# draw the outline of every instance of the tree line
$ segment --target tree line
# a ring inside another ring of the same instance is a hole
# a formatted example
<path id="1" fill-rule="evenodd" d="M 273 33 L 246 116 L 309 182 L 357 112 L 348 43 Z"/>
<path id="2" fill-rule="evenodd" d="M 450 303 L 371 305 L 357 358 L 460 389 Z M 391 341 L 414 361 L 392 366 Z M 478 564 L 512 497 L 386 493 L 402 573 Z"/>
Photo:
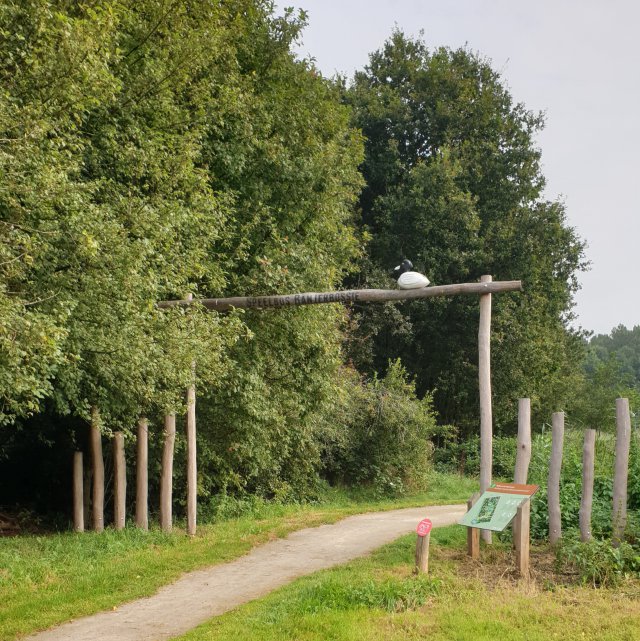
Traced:
<path id="1" fill-rule="evenodd" d="M 227 492 L 250 492 L 286 498 L 312 496 L 322 481 L 374 483 L 388 490 L 420 481 L 425 459 L 414 454 L 438 423 L 455 424 L 462 435 L 477 432 L 477 301 L 456 299 L 365 306 L 357 303 L 261 311 L 207 312 L 199 307 L 159 309 L 156 302 L 166 299 L 329 291 L 349 287 L 394 287 L 389 271 L 406 256 L 436 284 L 475 281 L 482 274 L 523 281 L 525 294 L 497 296 L 494 305 L 493 376 L 497 430 L 513 430 L 515 398 L 529 395 L 536 411 L 547 413 L 569 400 L 579 379 L 585 340 L 569 326 L 578 273 L 586 266 L 582 241 L 567 223 L 563 203 L 545 199 L 536 137 L 544 118 L 514 100 L 490 61 L 467 49 L 429 49 L 423 41 L 396 31 L 353 80 L 323 78 L 311 60 L 298 60 L 291 51 L 306 22 L 305 12 L 277 14 L 270 0 L 239 0 L 168 3 L 157 0 L 100 0 L 83 4 L 62 0 L 0 1 L 0 316 L 0 456 L 11 471 L 29 455 L 48 461 L 42 468 L 57 479 L 55 453 L 83 445 L 92 406 L 100 408 L 103 432 L 132 431 L 140 415 L 148 416 L 158 446 L 163 412 L 184 410 L 184 390 L 195 380 L 198 392 L 200 492 L 203 499 Z"/>

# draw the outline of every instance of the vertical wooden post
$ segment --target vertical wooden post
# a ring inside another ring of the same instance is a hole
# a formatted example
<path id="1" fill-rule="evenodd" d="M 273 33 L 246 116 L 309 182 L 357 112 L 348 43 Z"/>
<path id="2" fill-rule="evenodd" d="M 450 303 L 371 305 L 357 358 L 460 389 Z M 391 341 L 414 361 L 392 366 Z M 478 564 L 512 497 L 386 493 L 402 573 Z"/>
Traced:
<path id="1" fill-rule="evenodd" d="M 414 573 L 419 574 L 421 573 L 428 574 L 429 558 L 430 532 L 423 536 L 417 536 L 415 559 L 415 568 Z"/>
<path id="2" fill-rule="evenodd" d="M 83 455 L 81 451 L 75 451 L 73 459 L 73 514 L 74 532 L 84 532 L 84 503 L 83 480 Z"/>
<path id="3" fill-rule="evenodd" d="M 124 444 L 124 434 L 119 431 L 114 433 L 113 443 L 114 465 L 114 525 L 116 530 L 121 530 L 125 528 L 126 512 L 126 468 Z"/>
<path id="4" fill-rule="evenodd" d="M 148 530 L 148 419 L 144 417 L 139 419 L 137 429 L 137 437 L 136 476 L 136 526 L 144 530 Z"/>
<path id="5" fill-rule="evenodd" d="M 480 427 L 480 492 L 486 491 L 491 484 L 492 472 L 492 411 L 490 357 L 491 303 L 491 294 L 482 294 L 480 298 L 480 314 L 478 338 L 479 362 Z M 491 531 L 482 529 L 481 538 L 487 543 L 491 543 Z M 483 284 L 492 281 L 492 275 L 483 275 L 480 280 Z"/>
<path id="6" fill-rule="evenodd" d="M 467 527 L 467 554 L 473 559 L 480 559 L 480 530 L 477 528 Z M 471 498 L 467 500 L 467 511 L 469 511 L 477 501 L 480 496 L 480 493 L 474 493 Z"/>
<path id="7" fill-rule="evenodd" d="M 557 543 L 561 537 L 560 481 L 563 449 L 564 425 L 564 412 L 557 412 L 552 414 L 552 449 L 549 468 L 548 481 L 548 501 L 549 523 L 549 540 L 551 544 Z"/>
<path id="8" fill-rule="evenodd" d="M 521 484 L 527 484 L 528 470 L 531 457 L 531 421 L 530 398 L 520 398 L 518 404 L 518 422 L 517 451 L 515 468 L 514 473 L 514 483 Z M 520 512 L 518 512 L 513 523 L 513 544 L 517 550 L 520 540 L 520 531 L 521 521 Z"/>
<path id="9" fill-rule="evenodd" d="M 616 417 L 617 429 L 613 489 L 613 502 L 612 543 L 615 547 L 619 546 L 623 539 L 627 518 L 627 492 L 628 470 L 631 428 L 629 403 L 627 398 L 617 398 L 616 403 Z"/>
<path id="10" fill-rule="evenodd" d="M 162 458 L 162 464 L 160 488 L 160 522 L 162 530 L 166 532 L 170 532 L 172 528 L 172 490 L 173 462 L 176 428 L 176 423 L 175 414 L 166 414 L 164 420 L 164 438 Z"/>
<path id="11" fill-rule="evenodd" d="M 92 406 L 91 413 L 90 436 L 90 444 L 93 473 L 92 506 L 92 523 L 94 531 L 101 532 L 104 530 L 104 464 L 102 452 L 102 444 L 100 428 L 100 418 L 98 409 Z"/>
<path id="12" fill-rule="evenodd" d="M 596 429 L 586 429 L 584 435 L 582 485 L 581 503 L 579 513 L 579 523 L 581 539 L 584 542 L 591 540 L 591 524 L 592 504 L 594 480 L 595 456 L 595 449 Z"/>
<path id="13" fill-rule="evenodd" d="M 527 499 L 518 507 L 515 519 L 519 522 L 518 531 L 518 539 L 516 545 L 516 566 L 521 577 L 525 578 L 529 578 L 530 552 L 530 499 Z"/>
<path id="14" fill-rule="evenodd" d="M 92 475 L 92 470 L 91 457 L 89 456 L 86 460 L 83 456 L 83 503 L 84 525 L 86 529 L 92 529 L 91 499 Z"/>
<path id="15" fill-rule="evenodd" d="M 197 495 L 197 467 L 196 444 L 196 404 L 195 381 L 195 362 L 192 362 L 192 371 L 193 381 L 187 390 L 187 409 L 186 430 L 187 452 L 187 534 L 191 536 L 195 535 L 196 531 Z M 189 301 L 193 299 L 191 292 L 187 297 Z"/>

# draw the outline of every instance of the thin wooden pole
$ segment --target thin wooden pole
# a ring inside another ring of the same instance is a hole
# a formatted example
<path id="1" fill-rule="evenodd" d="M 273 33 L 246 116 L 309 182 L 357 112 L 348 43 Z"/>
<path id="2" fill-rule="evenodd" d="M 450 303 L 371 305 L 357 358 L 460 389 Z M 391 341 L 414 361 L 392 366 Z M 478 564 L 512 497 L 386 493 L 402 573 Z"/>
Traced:
<path id="1" fill-rule="evenodd" d="M 595 451 L 596 429 L 586 429 L 584 435 L 583 459 L 582 490 L 581 503 L 579 513 L 579 524 L 582 542 L 586 542 L 592 539 L 591 528 L 591 521 L 595 463 Z"/>
<path id="2" fill-rule="evenodd" d="M 83 502 L 84 523 L 85 529 L 92 529 L 91 498 L 92 476 L 92 469 L 91 456 L 87 457 L 83 457 L 83 495 L 84 493 Z"/>
<path id="3" fill-rule="evenodd" d="M 517 447 L 516 461 L 514 473 L 514 482 L 518 484 L 527 484 L 528 472 L 531 456 L 531 419 L 530 398 L 520 398 L 518 404 L 518 424 Z M 520 539 L 521 518 L 526 518 L 528 514 L 525 514 L 526 510 L 517 513 L 513 523 L 513 544 L 517 551 L 519 545 Z"/>
<path id="4" fill-rule="evenodd" d="M 468 283 L 434 286 L 410 290 L 384 290 L 378 289 L 348 290 L 329 292 L 311 292 L 295 294 L 252 297 L 241 296 L 225 298 L 201 299 L 196 302 L 206 308 L 218 311 L 227 311 L 234 308 L 259 309 L 316 304 L 359 302 L 373 302 L 407 300 L 456 295 L 480 295 L 505 292 L 522 291 L 522 281 L 485 281 L 481 279 L 481 283 Z M 157 307 L 164 308 L 179 306 L 189 306 L 195 301 L 181 300 L 160 301 Z"/>
<path id="5" fill-rule="evenodd" d="M 196 440 L 196 400 L 195 383 L 192 383 L 187 390 L 187 407 L 186 430 L 187 452 L 187 535 L 194 536 L 196 532 L 197 494 L 197 463 Z M 192 373 L 195 381 L 195 361 L 192 365 Z M 187 300 L 192 301 L 193 295 L 189 294 Z"/>
<path id="6" fill-rule="evenodd" d="M 490 351 L 491 312 L 491 293 L 480 295 L 480 314 L 478 338 L 479 354 L 479 384 L 480 406 L 480 487 L 481 492 L 487 491 L 491 483 L 492 473 L 492 411 L 491 388 Z M 489 544 L 492 540 L 490 530 L 482 530 L 481 535 L 482 540 Z M 484 274 L 481 278 L 481 284 L 492 283 L 492 276 Z"/>
<path id="7" fill-rule="evenodd" d="M 613 488 L 613 518 L 612 527 L 613 531 L 612 544 L 617 547 L 623 540 L 627 517 L 627 486 L 631 428 L 629 403 L 627 398 L 617 398 L 616 403 L 616 414 L 617 430 Z"/>
<path id="8" fill-rule="evenodd" d="M 139 419 L 137 429 L 137 437 L 136 476 L 136 526 L 144 530 L 148 530 L 148 419 L 144 417 Z"/>
<path id="9" fill-rule="evenodd" d="M 473 559 L 480 559 L 480 530 L 477 528 L 467 527 L 467 554 Z M 477 501 L 480 496 L 480 493 L 474 493 L 471 498 L 467 502 L 467 511 L 469 511 Z"/>
<path id="10" fill-rule="evenodd" d="M 520 576 L 524 578 L 529 578 L 530 562 L 530 499 L 527 499 L 518 507 L 515 519 L 519 522 L 518 531 L 518 539 L 516 547 L 516 565 Z"/>
<path id="11" fill-rule="evenodd" d="M 84 513 L 83 470 L 83 455 L 81 451 L 75 451 L 73 459 L 73 519 L 75 532 L 84 532 Z"/>
<path id="12" fill-rule="evenodd" d="M 175 413 L 165 415 L 164 422 L 164 438 L 162 458 L 162 466 L 160 488 L 160 522 L 162 530 L 166 532 L 170 532 L 172 528 L 172 492 L 173 462 L 176 428 L 176 424 Z"/>
<path id="13" fill-rule="evenodd" d="M 102 532 L 104 529 L 104 464 L 102 452 L 102 444 L 100 428 L 100 418 L 98 409 L 92 406 L 91 413 L 90 436 L 90 443 L 93 473 L 92 506 L 92 525 L 95 532 Z"/>
<path id="14" fill-rule="evenodd" d="M 557 543 L 561 537 L 560 481 L 563 449 L 564 427 L 564 412 L 555 412 L 552 417 L 552 449 L 549 468 L 548 481 L 548 501 L 549 523 L 549 540 L 551 544 Z"/>
<path id="15" fill-rule="evenodd" d="M 114 433 L 113 443 L 114 463 L 114 525 L 116 530 L 121 530 L 125 528 L 126 514 L 126 467 L 124 443 L 124 434 L 119 431 Z"/>

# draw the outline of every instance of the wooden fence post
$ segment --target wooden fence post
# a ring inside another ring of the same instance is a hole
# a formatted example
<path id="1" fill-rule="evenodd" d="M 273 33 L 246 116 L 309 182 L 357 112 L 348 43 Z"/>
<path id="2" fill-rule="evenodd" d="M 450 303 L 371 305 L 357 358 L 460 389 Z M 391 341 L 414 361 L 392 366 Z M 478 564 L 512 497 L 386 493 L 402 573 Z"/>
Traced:
<path id="1" fill-rule="evenodd" d="M 74 532 L 84 532 L 84 503 L 83 480 L 83 455 L 81 451 L 75 451 L 73 459 L 73 514 Z"/>
<path id="2" fill-rule="evenodd" d="M 564 412 L 555 412 L 552 417 L 552 449 L 549 468 L 548 481 L 548 501 L 549 523 L 549 540 L 551 544 L 557 543 L 561 537 L 560 481 L 563 449 L 564 425 Z"/>
<path id="3" fill-rule="evenodd" d="M 116 530 L 121 530 L 125 528 L 126 512 L 126 468 L 124 442 L 124 434 L 119 431 L 114 433 L 113 442 L 114 468 L 114 526 Z"/>
<path id="4" fill-rule="evenodd" d="M 192 375 L 194 380 L 187 390 L 187 407 L 186 430 L 187 454 L 187 535 L 194 536 L 196 532 L 197 498 L 197 461 L 196 438 L 196 403 L 195 380 L 195 369 L 196 365 L 194 361 L 191 365 Z M 186 298 L 187 301 L 193 301 L 193 294 L 189 293 Z"/>
<path id="5" fill-rule="evenodd" d="M 477 528 L 467 527 L 467 554 L 473 559 L 480 559 L 480 530 Z M 467 501 L 467 511 L 470 510 L 480 497 L 480 493 L 476 492 Z"/>
<path id="6" fill-rule="evenodd" d="M 164 438 L 162 458 L 162 466 L 160 488 L 160 522 L 162 530 L 166 532 L 170 532 L 172 528 L 172 490 L 173 462 L 176 428 L 176 423 L 175 414 L 166 414 L 164 420 Z"/>
<path id="7" fill-rule="evenodd" d="M 481 493 L 487 490 L 491 484 L 492 472 L 492 410 L 491 387 L 490 350 L 491 311 L 492 300 L 490 293 L 480 295 L 480 315 L 478 337 L 479 367 L 480 424 L 480 489 Z M 489 544 L 493 541 L 489 530 L 482 530 L 481 534 L 482 540 Z M 482 275 L 480 283 L 488 283 L 492 281 L 492 275 Z"/>
<path id="8" fill-rule="evenodd" d="M 137 437 L 136 476 L 136 526 L 144 530 L 148 530 L 148 419 L 144 417 L 139 419 L 137 429 Z"/>
<path id="9" fill-rule="evenodd" d="M 627 489 L 630 442 L 631 429 L 629 403 L 627 398 L 617 398 L 616 403 L 616 416 L 617 430 L 615 456 L 615 466 L 613 486 L 613 502 L 612 543 L 615 547 L 619 546 L 623 539 L 627 518 Z"/>
<path id="10" fill-rule="evenodd" d="M 104 530 L 104 461 L 103 461 L 99 411 L 96 407 L 91 407 L 90 439 L 91 453 L 93 472 L 92 509 L 92 523 L 94 531 L 101 532 Z"/>
<path id="11" fill-rule="evenodd" d="M 583 459 L 582 490 L 581 503 L 579 513 L 579 523 L 581 539 L 584 542 L 591 540 L 591 522 L 595 459 L 595 451 L 596 429 L 586 429 L 584 435 Z"/>
<path id="12" fill-rule="evenodd" d="M 514 473 L 514 483 L 519 484 L 526 484 L 528 476 L 528 469 L 531 457 L 531 421 L 530 398 L 520 398 L 518 404 L 518 422 L 517 451 L 515 468 Z M 513 523 L 513 545 L 517 550 L 520 540 L 521 520 L 528 517 L 527 510 L 518 511 Z"/>

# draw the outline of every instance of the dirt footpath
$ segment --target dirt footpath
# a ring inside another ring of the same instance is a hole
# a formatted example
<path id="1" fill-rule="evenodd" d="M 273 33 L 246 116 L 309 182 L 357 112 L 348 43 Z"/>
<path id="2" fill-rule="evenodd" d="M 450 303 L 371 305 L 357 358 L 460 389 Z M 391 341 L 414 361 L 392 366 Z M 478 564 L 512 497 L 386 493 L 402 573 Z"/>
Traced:
<path id="1" fill-rule="evenodd" d="M 213 617 L 266 594 L 298 577 L 340 564 L 364 555 L 404 534 L 411 532 L 422 518 L 429 517 L 435 527 L 453 524 L 466 512 L 463 505 L 403 509 L 352 516 L 335 524 L 300 530 L 286 537 L 253 549 L 250 553 L 234 561 L 186 574 L 176 582 L 162 588 L 153 596 L 128 603 L 116 609 L 74 621 L 26 638 L 28 641 L 162 641 L 180 635 Z"/>

